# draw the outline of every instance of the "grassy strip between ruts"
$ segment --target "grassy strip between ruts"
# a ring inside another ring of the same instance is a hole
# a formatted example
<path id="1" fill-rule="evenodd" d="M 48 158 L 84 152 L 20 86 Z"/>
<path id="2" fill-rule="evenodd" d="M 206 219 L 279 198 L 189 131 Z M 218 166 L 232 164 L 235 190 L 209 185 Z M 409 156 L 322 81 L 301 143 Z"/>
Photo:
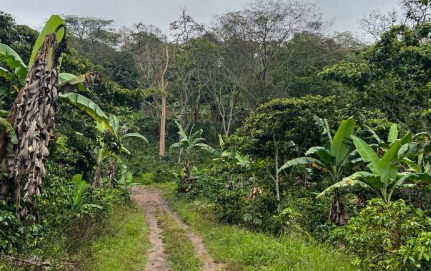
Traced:
<path id="1" fill-rule="evenodd" d="M 86 271 L 133 271 L 144 270 L 147 258 L 147 250 L 149 249 L 148 230 L 145 218 L 143 212 L 135 205 L 131 207 L 127 206 L 116 209 L 105 225 L 103 234 L 92 243 L 90 248 L 83 260 L 82 269 Z"/>
<path id="2" fill-rule="evenodd" d="M 196 257 L 193 245 L 189 239 L 186 232 L 172 217 L 165 213 L 160 213 L 158 217 L 162 231 L 164 247 L 165 252 L 168 258 L 168 264 L 171 271 L 200 271 L 201 261 Z"/>
<path id="3" fill-rule="evenodd" d="M 168 201 L 171 207 L 190 225 L 192 230 L 199 234 L 204 239 L 205 245 L 216 261 L 223 262 L 228 264 L 225 269 L 229 271 L 235 271 L 239 270 L 248 271 L 318 271 L 357 270 L 351 264 L 351 259 L 349 256 L 317 243 L 313 241 L 309 241 L 298 235 L 292 235 L 286 234 L 278 238 L 273 237 L 266 234 L 251 232 L 237 227 L 217 224 L 205 210 L 202 202 L 187 203 L 184 199 L 178 196 L 173 185 L 158 185 L 163 191 L 164 196 Z"/>

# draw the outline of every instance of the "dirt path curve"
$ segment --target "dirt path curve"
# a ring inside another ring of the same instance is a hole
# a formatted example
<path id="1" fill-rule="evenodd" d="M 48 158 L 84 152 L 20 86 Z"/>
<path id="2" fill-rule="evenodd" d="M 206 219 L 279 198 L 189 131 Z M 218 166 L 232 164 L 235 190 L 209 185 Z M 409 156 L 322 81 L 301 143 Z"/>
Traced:
<path id="1" fill-rule="evenodd" d="M 148 221 L 150 233 L 150 241 L 152 248 L 150 251 L 147 264 L 145 271 L 168 271 L 169 269 L 166 263 L 166 257 L 163 250 L 163 245 L 161 233 L 161 230 L 158 226 L 155 213 L 164 211 L 176 220 L 176 222 L 186 230 L 189 238 L 195 249 L 195 253 L 201 261 L 203 270 L 206 271 L 217 271 L 222 269 L 223 265 L 216 263 L 207 251 L 201 238 L 190 230 L 189 226 L 173 211 L 169 208 L 165 200 L 161 196 L 159 191 L 154 188 L 142 186 L 132 188 L 133 196 L 144 212 Z"/>

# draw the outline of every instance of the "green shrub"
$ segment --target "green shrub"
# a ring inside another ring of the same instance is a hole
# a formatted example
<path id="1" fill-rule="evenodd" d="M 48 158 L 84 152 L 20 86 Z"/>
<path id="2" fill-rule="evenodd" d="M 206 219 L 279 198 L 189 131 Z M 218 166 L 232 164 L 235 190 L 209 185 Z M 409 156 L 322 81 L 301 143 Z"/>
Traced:
<path id="1" fill-rule="evenodd" d="M 431 232 L 421 232 L 417 238 L 413 238 L 408 241 L 406 245 L 401 247 L 399 251 L 403 257 L 403 261 L 406 266 L 407 270 L 431 270 L 431 264 L 430 260 L 431 256 Z"/>
<path id="2" fill-rule="evenodd" d="M 147 173 L 142 173 L 139 178 L 137 178 L 135 182 L 138 183 L 146 185 L 152 184 L 154 181 L 154 174 L 151 172 L 145 172 Z"/>
<path id="3" fill-rule="evenodd" d="M 302 232 L 310 233 L 316 238 L 320 239 L 322 235 L 322 232 L 326 232 L 330 203 L 331 199 L 328 197 L 317 199 L 313 193 L 304 188 L 296 188 L 283 195 L 284 200 L 282 204 L 287 213 L 284 217 L 282 214 L 283 210 L 277 217 L 283 221 L 279 222 L 289 231 L 293 228 L 298 229 Z"/>
<path id="4" fill-rule="evenodd" d="M 243 222 L 244 209 L 246 205 L 246 194 L 242 190 L 238 191 L 235 191 L 224 189 L 220 190 L 215 200 L 214 215 L 220 220 L 224 222 L 231 223 L 239 223 Z"/>
<path id="5" fill-rule="evenodd" d="M 344 245 L 348 250 L 356 255 L 356 264 L 366 269 L 379 270 L 390 270 L 395 271 L 400 270 L 430 270 L 431 264 L 430 260 L 431 250 L 431 245 L 429 237 L 431 234 L 431 219 L 425 215 L 424 211 L 415 208 L 411 205 L 408 205 L 402 200 L 385 204 L 380 200 L 375 199 L 370 201 L 368 206 L 361 211 L 357 217 L 353 217 L 346 226 L 342 228 L 338 228 L 333 231 L 333 239 Z"/>

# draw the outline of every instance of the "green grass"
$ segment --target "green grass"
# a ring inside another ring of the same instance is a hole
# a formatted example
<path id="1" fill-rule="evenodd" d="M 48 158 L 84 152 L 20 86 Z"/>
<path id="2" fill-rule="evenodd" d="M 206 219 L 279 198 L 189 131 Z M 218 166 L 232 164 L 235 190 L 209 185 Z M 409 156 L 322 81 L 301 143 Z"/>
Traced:
<path id="1" fill-rule="evenodd" d="M 164 247 L 165 252 L 168 258 L 168 264 L 171 271 L 200 271 L 201 262 L 196 256 L 194 251 L 194 247 L 188 237 L 186 232 L 172 217 L 165 213 L 158 216 L 160 222 L 160 226 L 162 230 Z"/>
<path id="2" fill-rule="evenodd" d="M 149 247 L 148 230 L 145 218 L 141 210 L 136 206 L 130 207 L 124 206 L 114 211 L 112 215 L 105 224 L 103 234 L 92 243 L 90 248 L 83 260 L 82 266 L 85 271 L 139 271 L 145 268 L 147 253 Z"/>
<path id="3" fill-rule="evenodd" d="M 278 238 L 265 234 L 252 232 L 237 227 L 217 224 L 211 217 L 202 207 L 203 203 L 187 203 L 173 191 L 175 190 L 173 185 L 158 185 L 158 187 L 163 189 L 165 198 L 169 201 L 171 207 L 178 212 L 191 227 L 196 232 L 203 238 L 207 248 L 216 261 L 228 263 L 226 270 L 261 271 L 325 271 L 348 270 L 356 270 L 350 263 L 352 259 L 348 256 L 344 254 L 297 235 L 291 235 L 287 234 Z"/>
<path id="4" fill-rule="evenodd" d="M 53 271 L 66 270 L 61 263 L 76 262 L 80 264 L 73 270 L 90 271 L 140 271 L 144 269 L 146 263 L 147 251 L 150 246 L 148 238 L 148 231 L 146 221 L 144 215 L 137 205 L 120 205 L 107 216 L 96 220 L 84 218 L 78 219 L 63 229 L 59 229 L 46 239 L 39 249 L 26 251 L 16 257 L 25 259 L 31 256 L 36 255 L 43 259 L 47 259 L 50 263 Z M 30 271 L 35 269 L 28 267 L 20 268 L 16 266 L 12 266 L 0 261 L 0 271 Z"/>
<path id="5" fill-rule="evenodd" d="M 134 179 L 134 182 L 138 184 L 147 185 L 151 184 L 153 183 L 153 179 L 154 177 L 152 172 L 148 172 L 146 173 L 142 173 L 139 177 Z"/>

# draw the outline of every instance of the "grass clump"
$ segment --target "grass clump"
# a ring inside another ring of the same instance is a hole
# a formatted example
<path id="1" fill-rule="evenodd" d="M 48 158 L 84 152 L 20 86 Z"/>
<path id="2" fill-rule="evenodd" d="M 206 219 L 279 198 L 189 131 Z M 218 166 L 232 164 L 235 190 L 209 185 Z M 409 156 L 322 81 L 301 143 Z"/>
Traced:
<path id="1" fill-rule="evenodd" d="M 179 225 L 172 217 L 165 213 L 163 213 L 158 216 L 158 220 L 160 221 L 160 227 L 162 228 L 163 236 L 164 248 L 168 258 L 168 263 L 171 271 L 200 271 L 201 262 L 195 255 L 194 247 L 187 235 L 186 230 Z"/>
<path id="2" fill-rule="evenodd" d="M 85 253 L 81 270 L 86 271 L 91 271 L 95 270 L 102 271 L 139 271 L 144 269 L 146 264 L 147 256 L 146 251 L 149 249 L 148 230 L 144 215 L 140 209 L 136 206 L 125 206 L 115 210 L 104 226 L 104 230 L 100 237 L 91 244 L 89 250 Z"/>

